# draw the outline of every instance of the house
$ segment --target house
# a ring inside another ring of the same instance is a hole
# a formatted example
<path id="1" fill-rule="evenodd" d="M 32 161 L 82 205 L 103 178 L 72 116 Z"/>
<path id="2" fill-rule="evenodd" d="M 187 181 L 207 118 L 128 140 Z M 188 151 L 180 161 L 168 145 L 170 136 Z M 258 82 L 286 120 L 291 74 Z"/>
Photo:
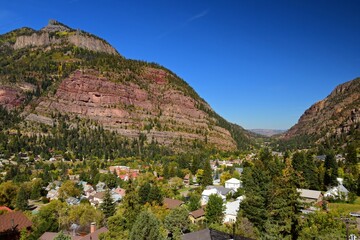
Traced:
<path id="1" fill-rule="evenodd" d="M 126 194 L 126 190 L 122 188 L 118 188 L 120 187 L 113 189 L 112 190 L 112 191 L 118 194 L 123 198 L 124 198 Z"/>
<path id="2" fill-rule="evenodd" d="M 190 183 L 190 174 L 186 174 L 184 177 L 183 181 L 184 185 L 188 186 Z"/>
<path id="3" fill-rule="evenodd" d="M 328 190 L 324 195 L 324 197 L 328 198 L 339 199 L 347 200 L 347 199 L 349 192 L 342 184 L 339 184 L 339 185 Z"/>
<path id="4" fill-rule="evenodd" d="M 20 239 L 20 232 L 24 229 L 28 230 L 26 231 L 31 231 L 32 223 L 22 212 L 18 212 L 14 211 L 15 212 L 10 212 L 0 215 L 0 239 L 3 240 L 15 240 Z"/>
<path id="5" fill-rule="evenodd" d="M 181 239 L 184 240 L 230 240 L 230 239 L 235 240 L 252 240 L 252 239 L 236 235 L 234 236 L 230 234 L 222 232 L 212 229 L 207 228 L 205 229 L 194 232 L 188 233 L 181 236 Z"/>
<path id="6" fill-rule="evenodd" d="M 317 160 L 321 161 L 325 161 L 326 157 L 326 155 L 319 155 L 315 157 Z"/>
<path id="7" fill-rule="evenodd" d="M 96 186 L 96 190 L 97 192 L 101 192 L 105 191 L 106 184 L 103 182 L 98 182 L 98 184 Z"/>
<path id="8" fill-rule="evenodd" d="M 111 198 L 112 198 L 114 203 L 120 202 L 123 198 L 122 195 L 117 192 L 113 190 L 111 190 Z"/>
<path id="9" fill-rule="evenodd" d="M 189 213 L 189 217 L 190 221 L 194 224 L 197 223 L 201 223 L 205 221 L 205 212 L 203 208 L 200 208 L 200 209 L 193 211 Z"/>
<path id="10" fill-rule="evenodd" d="M 6 213 L 7 212 L 12 212 L 14 211 L 9 208 L 5 206 L 0 206 L 0 212 Z"/>
<path id="11" fill-rule="evenodd" d="M 241 200 L 237 200 L 232 202 L 227 202 L 225 208 L 223 223 L 235 223 L 236 221 L 238 211 L 240 206 Z"/>
<path id="12" fill-rule="evenodd" d="M 239 180 L 235 178 L 232 178 L 226 181 L 225 182 L 225 188 L 232 189 L 235 191 L 237 191 L 237 189 L 242 187 L 242 181 Z"/>
<path id="13" fill-rule="evenodd" d="M 46 191 L 50 191 L 52 189 L 59 189 L 61 187 L 62 183 L 61 181 L 56 181 L 58 180 L 54 181 L 48 184 L 48 185 L 45 189 Z"/>
<path id="14" fill-rule="evenodd" d="M 69 175 L 69 180 L 74 181 L 78 181 L 80 179 L 80 175 L 78 174 L 74 175 Z"/>
<path id="15" fill-rule="evenodd" d="M 78 205 L 80 202 L 80 200 L 74 197 L 69 197 L 65 200 L 67 204 L 71 206 L 76 205 Z"/>
<path id="16" fill-rule="evenodd" d="M 223 200 L 224 202 L 226 199 L 226 194 L 225 196 L 221 194 L 222 193 L 215 188 L 210 188 L 212 189 L 206 189 L 202 192 L 201 201 L 201 205 L 206 205 L 208 203 L 210 195 L 214 194 L 220 196 Z"/>
<path id="17" fill-rule="evenodd" d="M 90 204 L 94 205 L 97 205 L 103 203 L 104 195 L 105 197 L 105 193 L 104 191 L 102 192 L 98 192 L 93 196 L 92 203 Z M 90 202 L 90 199 L 89 200 Z"/>
<path id="18" fill-rule="evenodd" d="M 317 203 L 322 201 L 323 197 L 322 193 L 320 191 L 305 189 L 297 189 L 297 190 L 300 195 L 300 199 L 305 203 Z"/>
<path id="19" fill-rule="evenodd" d="M 179 200 L 167 198 L 164 198 L 163 203 L 164 206 L 168 209 L 173 209 L 178 207 L 184 204 L 184 202 Z"/>
<path id="20" fill-rule="evenodd" d="M 58 190 L 54 189 L 52 189 L 49 191 L 48 192 L 46 196 L 46 198 L 51 199 L 49 200 L 54 200 L 58 199 L 59 195 Z"/>
<path id="21" fill-rule="evenodd" d="M 69 234 L 64 234 L 72 239 L 70 240 L 99 240 L 99 236 L 101 233 L 108 232 L 108 229 L 105 227 L 103 227 L 97 230 L 96 229 L 95 225 L 91 225 L 90 232 L 90 233 L 84 236 L 79 236 L 77 235 L 73 236 Z M 56 238 L 59 233 L 53 232 L 46 232 L 38 239 L 41 240 L 52 240 Z"/>

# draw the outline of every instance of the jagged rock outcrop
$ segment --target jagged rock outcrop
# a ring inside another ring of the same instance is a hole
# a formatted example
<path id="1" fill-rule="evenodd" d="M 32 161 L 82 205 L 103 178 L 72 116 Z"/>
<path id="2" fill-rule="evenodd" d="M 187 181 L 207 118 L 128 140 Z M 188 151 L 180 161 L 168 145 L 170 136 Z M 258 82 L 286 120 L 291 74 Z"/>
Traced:
<path id="1" fill-rule="evenodd" d="M 343 134 L 348 134 L 352 128 L 360 128 L 360 78 L 358 78 L 340 85 L 335 88 L 329 96 L 313 105 L 308 109 L 305 112 L 300 118 L 297 124 L 287 131 L 283 136 L 286 140 L 298 136 L 314 136 L 317 141 L 320 142 L 331 136 L 339 136 Z"/>
<path id="2" fill-rule="evenodd" d="M 70 44 L 74 45 L 78 47 L 97 52 L 102 52 L 110 54 L 118 55 L 117 51 L 109 44 L 104 40 L 95 37 L 78 30 L 74 30 L 69 28 L 62 24 L 57 22 L 54 20 L 50 20 L 48 25 L 39 31 L 34 33 L 30 35 L 25 35 L 17 37 L 14 45 L 13 46 L 14 49 L 19 49 L 27 47 L 43 47 L 51 45 Z M 57 32 L 61 32 L 61 34 L 56 34 Z"/>

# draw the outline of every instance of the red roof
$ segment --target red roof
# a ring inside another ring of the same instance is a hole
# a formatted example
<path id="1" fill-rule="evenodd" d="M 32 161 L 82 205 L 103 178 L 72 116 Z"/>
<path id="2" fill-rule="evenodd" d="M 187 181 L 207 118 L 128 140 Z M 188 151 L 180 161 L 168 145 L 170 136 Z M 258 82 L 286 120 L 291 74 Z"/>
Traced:
<path id="1" fill-rule="evenodd" d="M 0 211 L 4 211 L 11 212 L 13 211 L 9 208 L 5 206 L 0 206 Z"/>
<path id="2" fill-rule="evenodd" d="M 13 229 L 13 227 L 17 228 L 19 231 L 24 228 L 28 228 L 32 226 L 32 222 L 21 212 L 11 212 L 4 214 L 0 215 L 0 233 L 3 232 Z"/>
<path id="3" fill-rule="evenodd" d="M 173 209 L 182 205 L 183 203 L 184 205 L 184 202 L 179 200 L 167 198 L 164 198 L 163 203 L 165 207 L 169 209 Z"/>

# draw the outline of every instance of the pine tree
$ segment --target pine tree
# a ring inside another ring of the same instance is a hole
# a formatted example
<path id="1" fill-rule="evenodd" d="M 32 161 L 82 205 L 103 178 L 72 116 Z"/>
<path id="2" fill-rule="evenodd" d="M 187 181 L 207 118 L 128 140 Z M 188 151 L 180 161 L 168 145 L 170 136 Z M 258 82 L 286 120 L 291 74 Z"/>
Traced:
<path id="1" fill-rule="evenodd" d="M 144 185 L 140 186 L 138 193 L 139 193 L 139 200 L 140 204 L 144 205 L 147 201 L 148 202 L 150 191 L 151 190 L 151 186 L 149 182 L 146 182 Z"/>
<path id="2" fill-rule="evenodd" d="M 148 202 L 152 204 L 161 205 L 163 204 L 163 195 L 161 189 L 157 186 L 153 186 L 150 191 L 148 199 Z"/>
<path id="3" fill-rule="evenodd" d="M 324 166 L 325 167 L 324 184 L 327 186 L 334 186 L 337 184 L 337 180 L 336 180 L 338 173 L 338 166 L 336 161 L 334 152 L 332 151 L 326 155 Z"/>
<path id="4" fill-rule="evenodd" d="M 290 161 L 287 159 L 285 168 L 282 170 L 282 174 L 274 179 L 269 192 L 269 197 L 270 201 L 268 207 L 269 215 L 270 215 L 265 225 L 265 229 L 264 234 L 266 239 L 297 239 L 298 235 L 297 229 L 299 217 L 300 207 L 299 198 L 299 194 L 296 189 L 297 179 L 298 179 L 294 170 L 291 165 Z"/>
<path id="5" fill-rule="evenodd" d="M 114 215 L 115 211 L 115 204 L 112 197 L 109 189 L 106 189 L 104 196 L 103 202 L 101 203 L 100 208 L 104 214 L 106 218 L 110 218 L 109 217 Z"/>
<path id="6" fill-rule="evenodd" d="M 132 227 L 137 217 L 141 210 L 142 205 L 139 202 L 139 197 L 135 190 L 135 189 L 132 182 L 130 180 L 129 183 L 127 190 L 126 188 L 126 194 L 122 202 L 122 207 L 124 211 L 123 215 L 126 220 L 127 226 L 128 229 L 132 229 Z"/>
<path id="7" fill-rule="evenodd" d="M 132 228 L 130 235 L 130 240 L 160 240 L 164 239 L 164 238 L 161 233 L 160 228 L 160 223 L 158 219 L 151 213 L 147 211 L 144 211 L 140 213 L 140 214 L 137 218 Z"/>
<path id="8" fill-rule="evenodd" d="M 209 185 L 211 185 L 213 184 L 213 180 L 212 171 L 209 160 L 206 160 L 205 163 L 203 170 L 204 170 L 203 175 L 201 182 L 202 186 L 205 187 Z"/>
<path id="9" fill-rule="evenodd" d="M 28 209 L 28 199 L 26 191 L 23 186 L 21 186 L 17 195 L 16 202 L 16 208 L 22 211 L 24 211 Z"/>
<path id="10" fill-rule="evenodd" d="M 224 215 L 224 207 L 222 198 L 220 196 L 213 194 L 209 196 L 209 200 L 206 206 L 205 211 L 205 218 L 207 223 L 210 224 L 215 223 L 222 224 L 223 219 Z"/>
<path id="11" fill-rule="evenodd" d="M 249 219 L 260 232 L 264 232 L 264 225 L 268 218 L 268 213 L 267 209 L 268 201 L 268 193 L 271 180 L 269 170 L 265 169 L 264 164 L 260 161 L 255 161 L 254 166 L 245 168 L 242 178 L 244 189 L 246 193 L 246 197 L 241 204 L 241 208 L 243 209 L 244 216 Z"/>

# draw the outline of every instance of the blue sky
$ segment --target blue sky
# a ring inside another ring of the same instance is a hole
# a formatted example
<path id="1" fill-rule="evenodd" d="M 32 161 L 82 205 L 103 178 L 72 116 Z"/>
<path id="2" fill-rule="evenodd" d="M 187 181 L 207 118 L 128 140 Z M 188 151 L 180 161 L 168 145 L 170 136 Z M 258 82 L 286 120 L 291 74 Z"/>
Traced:
<path id="1" fill-rule="evenodd" d="M 223 117 L 246 128 L 263 128 L 286 129 L 295 124 L 303 112 L 314 103 L 324 98 L 339 84 L 360 76 L 360 1 L 354 0 L 335 1 L 331 0 L 272 0 L 207 0 L 154 0 L 142 1 L 138 0 L 98 1 L 85 0 L 41 1 L 30 0 L 24 1 L 13 0 L 2 2 L 0 10 L 0 34 L 21 27 L 26 26 L 38 29 L 46 25 L 49 19 L 55 19 L 67 25 L 93 33 L 105 39 L 127 58 L 156 62 L 170 69 L 186 81 Z"/>

